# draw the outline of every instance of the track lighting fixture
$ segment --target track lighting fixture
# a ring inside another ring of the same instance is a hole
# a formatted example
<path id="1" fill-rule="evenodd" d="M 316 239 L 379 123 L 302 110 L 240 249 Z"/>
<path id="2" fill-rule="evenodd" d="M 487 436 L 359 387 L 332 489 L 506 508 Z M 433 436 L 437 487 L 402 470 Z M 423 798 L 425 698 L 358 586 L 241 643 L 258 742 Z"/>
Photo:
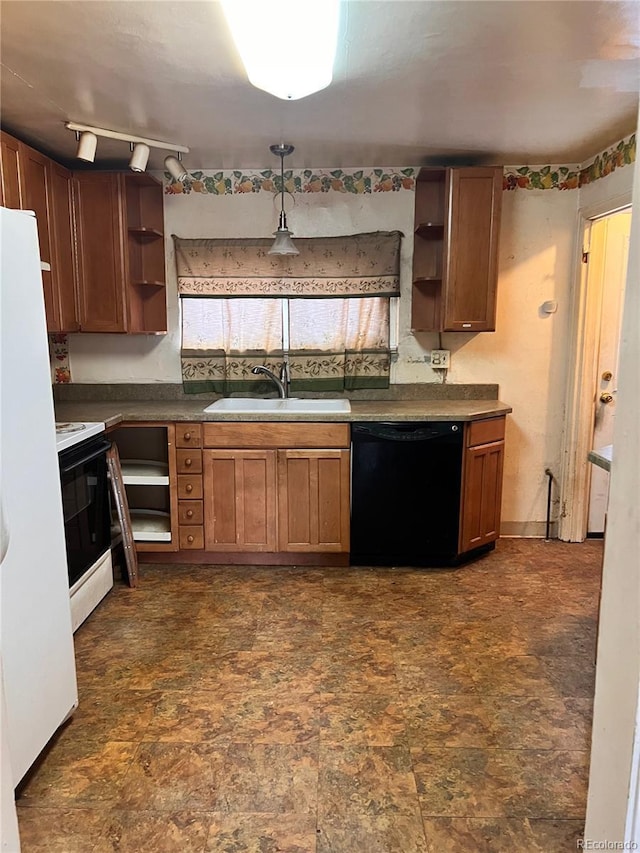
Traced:
<path id="1" fill-rule="evenodd" d="M 88 130 L 82 133 L 76 132 L 76 136 L 78 140 L 77 159 L 92 163 L 94 162 L 97 144 L 97 136 Z"/>
<path id="2" fill-rule="evenodd" d="M 146 169 L 149 157 L 149 146 L 143 143 L 139 143 L 135 144 L 131 143 L 132 155 L 129 164 L 129 168 L 134 172 L 140 173 L 145 171 Z"/>
<path id="3" fill-rule="evenodd" d="M 97 137 L 112 139 L 129 143 L 132 154 L 128 167 L 135 172 L 142 172 L 146 170 L 151 148 L 156 148 L 177 152 L 178 158 L 170 156 L 165 159 L 165 166 L 175 179 L 182 181 L 189 175 L 186 170 L 179 162 L 180 155 L 189 153 L 189 148 L 172 143 L 125 134 L 115 131 L 83 125 L 71 122 L 66 122 L 66 128 L 75 132 L 79 143 L 77 153 L 77 158 L 89 162 L 94 162 L 97 145 Z M 179 176 L 171 170 L 179 166 Z M 172 161 L 172 166 L 167 165 Z"/>
<path id="4" fill-rule="evenodd" d="M 281 255 L 296 255 L 300 252 L 295 246 L 291 238 L 291 233 L 288 229 L 284 204 L 285 185 L 284 184 L 284 157 L 290 155 L 294 150 L 294 146 L 289 144 L 281 143 L 279 144 L 270 146 L 270 151 L 281 158 L 281 181 L 280 185 L 281 203 L 281 207 L 277 231 L 274 232 L 275 238 L 274 242 L 268 252 L 268 254 Z"/>
<path id="5" fill-rule="evenodd" d="M 177 158 L 171 155 L 165 158 L 164 163 L 165 168 L 174 180 L 183 183 L 188 178 L 189 174 L 180 161 L 180 153 Z"/>

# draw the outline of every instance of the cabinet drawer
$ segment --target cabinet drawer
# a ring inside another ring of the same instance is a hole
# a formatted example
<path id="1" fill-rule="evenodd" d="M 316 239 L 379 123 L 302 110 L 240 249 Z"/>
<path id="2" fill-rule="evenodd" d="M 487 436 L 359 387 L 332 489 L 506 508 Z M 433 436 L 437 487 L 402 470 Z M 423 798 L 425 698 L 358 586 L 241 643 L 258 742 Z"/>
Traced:
<path id="1" fill-rule="evenodd" d="M 184 449 L 177 449 L 176 454 L 177 472 L 183 474 L 198 473 L 202 473 L 202 451 L 198 450 Z"/>
<path id="2" fill-rule="evenodd" d="M 204 549 L 204 531 L 202 526 L 181 526 L 179 530 L 179 545 L 180 549 Z"/>
<path id="3" fill-rule="evenodd" d="M 201 424 L 176 424 L 176 446 L 179 448 L 193 447 L 200 448 L 202 445 L 202 428 Z"/>
<path id="4" fill-rule="evenodd" d="M 178 497 L 181 499 L 188 499 L 201 500 L 203 496 L 202 475 L 186 475 L 182 474 L 177 476 L 178 486 Z"/>
<path id="5" fill-rule="evenodd" d="M 203 502 L 198 500 L 180 500 L 178 506 L 178 517 L 180 525 L 199 525 L 203 524 Z"/>
<path id="6" fill-rule="evenodd" d="M 280 447 L 295 448 L 349 448 L 350 432 L 349 425 L 345 423 L 298 423 L 264 422 L 262 423 L 212 423 L 204 424 L 204 446 L 220 448 Z"/>
<path id="7" fill-rule="evenodd" d="M 468 426 L 467 437 L 467 446 L 470 447 L 503 440 L 505 435 L 505 416 L 495 418 L 471 422 Z"/>

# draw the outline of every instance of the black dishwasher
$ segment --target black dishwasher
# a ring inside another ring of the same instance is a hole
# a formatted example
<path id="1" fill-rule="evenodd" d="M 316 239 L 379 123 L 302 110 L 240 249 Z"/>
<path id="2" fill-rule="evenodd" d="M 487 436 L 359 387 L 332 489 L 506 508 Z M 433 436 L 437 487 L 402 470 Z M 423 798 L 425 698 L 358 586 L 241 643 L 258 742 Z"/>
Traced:
<path id="1" fill-rule="evenodd" d="M 458 534 L 460 506 L 463 439 L 463 424 L 450 422 L 352 423 L 351 565 L 409 566 L 454 565 L 458 551 Z"/>

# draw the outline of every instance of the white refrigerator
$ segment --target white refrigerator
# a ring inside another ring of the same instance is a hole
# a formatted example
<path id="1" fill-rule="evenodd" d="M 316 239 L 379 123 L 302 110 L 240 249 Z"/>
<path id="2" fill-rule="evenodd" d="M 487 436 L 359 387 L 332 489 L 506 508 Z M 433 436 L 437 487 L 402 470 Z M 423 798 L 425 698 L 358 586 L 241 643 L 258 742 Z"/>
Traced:
<path id="1" fill-rule="evenodd" d="M 15 787 L 60 725 L 77 706 L 77 690 L 60 485 L 46 324 L 36 222 L 32 213 L 0 208 L 0 615 L 2 693 L 0 705 L 3 739 L 9 749 L 2 749 L 3 779 L 7 772 L 6 761 Z"/>

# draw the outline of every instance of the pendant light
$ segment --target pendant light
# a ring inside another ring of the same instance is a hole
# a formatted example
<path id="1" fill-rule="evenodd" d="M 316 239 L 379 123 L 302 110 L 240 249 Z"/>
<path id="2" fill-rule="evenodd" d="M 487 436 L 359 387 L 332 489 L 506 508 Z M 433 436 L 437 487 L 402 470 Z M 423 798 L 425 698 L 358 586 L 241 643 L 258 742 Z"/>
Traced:
<path id="1" fill-rule="evenodd" d="M 274 242 L 267 254 L 278 255 L 296 255 L 300 252 L 295 246 L 291 238 L 292 232 L 288 231 L 284 203 L 284 157 L 290 155 L 294 150 L 294 146 L 289 144 L 281 143 L 279 144 L 270 146 L 270 151 L 281 159 L 281 184 L 280 188 L 281 200 L 281 207 L 277 231 L 274 232 L 275 238 Z"/>

